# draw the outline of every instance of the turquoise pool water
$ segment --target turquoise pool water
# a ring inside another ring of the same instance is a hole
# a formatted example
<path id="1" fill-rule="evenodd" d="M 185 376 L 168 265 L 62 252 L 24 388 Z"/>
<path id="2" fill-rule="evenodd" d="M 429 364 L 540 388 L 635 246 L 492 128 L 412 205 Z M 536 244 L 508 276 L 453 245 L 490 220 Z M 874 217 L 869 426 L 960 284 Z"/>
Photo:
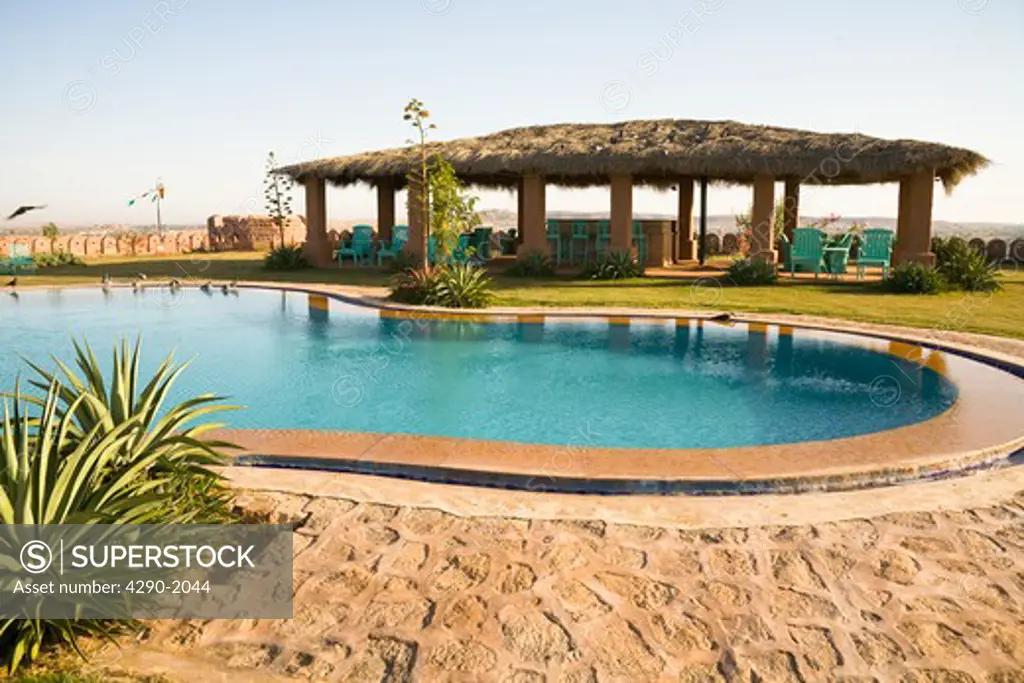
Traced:
<path id="1" fill-rule="evenodd" d="M 103 360 L 118 337 L 142 333 L 146 370 L 154 368 L 168 350 L 193 362 L 177 386 L 179 396 L 208 392 L 224 394 L 245 409 L 229 415 L 230 427 L 337 430 L 414 434 L 561 445 L 651 448 L 733 447 L 840 438 L 898 427 L 932 418 L 950 407 L 958 395 L 953 383 L 916 361 L 842 342 L 840 337 L 798 330 L 794 335 L 749 331 L 746 326 L 651 324 L 611 325 L 605 322 L 518 324 L 381 319 L 376 311 L 331 300 L 328 312 L 312 305 L 307 294 L 244 289 L 234 296 L 188 289 L 173 297 L 166 289 L 145 291 L 65 289 L 0 295 L 0 387 L 7 390 L 24 367 L 19 355 L 45 362 L 50 351 L 68 359 L 71 334 L 87 339 Z"/>

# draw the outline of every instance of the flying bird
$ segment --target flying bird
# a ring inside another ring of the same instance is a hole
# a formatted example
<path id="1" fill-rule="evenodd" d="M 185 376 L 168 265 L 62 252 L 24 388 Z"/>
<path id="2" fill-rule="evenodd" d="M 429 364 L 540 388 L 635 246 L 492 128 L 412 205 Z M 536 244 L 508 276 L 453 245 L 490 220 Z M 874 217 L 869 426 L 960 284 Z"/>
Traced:
<path id="1" fill-rule="evenodd" d="M 14 212 L 7 217 L 7 220 L 11 220 L 26 213 L 30 211 L 37 210 L 45 209 L 47 205 L 24 205 L 18 207 Z"/>
<path id="2" fill-rule="evenodd" d="M 137 277 L 141 280 L 145 281 L 147 279 L 147 275 L 144 273 L 141 272 L 137 274 Z"/>
<path id="3" fill-rule="evenodd" d="M 5 286 L 12 288 L 16 287 L 18 282 L 18 278 L 17 277 L 13 277 L 10 281 L 7 282 Z"/>

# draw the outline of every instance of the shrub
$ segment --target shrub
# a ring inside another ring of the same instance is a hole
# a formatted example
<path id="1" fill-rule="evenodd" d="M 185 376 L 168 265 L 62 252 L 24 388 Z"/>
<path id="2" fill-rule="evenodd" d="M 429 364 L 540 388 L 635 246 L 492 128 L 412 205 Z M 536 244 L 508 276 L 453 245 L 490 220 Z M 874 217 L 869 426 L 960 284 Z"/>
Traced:
<path id="1" fill-rule="evenodd" d="M 555 271 L 555 265 L 550 256 L 539 250 L 532 250 L 519 259 L 507 272 L 511 275 L 522 277 L 543 277 L 552 276 Z"/>
<path id="2" fill-rule="evenodd" d="M 310 267 L 303 253 L 301 246 L 290 245 L 286 246 L 277 247 L 266 256 L 264 263 L 265 269 L 281 271 L 298 270 L 304 269 Z"/>
<path id="3" fill-rule="evenodd" d="M 895 293 L 922 294 L 935 294 L 943 291 L 948 288 L 948 284 L 940 271 L 935 268 L 916 262 L 907 262 L 894 267 L 889 271 L 889 275 L 883 283 L 883 287 L 888 291 Z"/>
<path id="4" fill-rule="evenodd" d="M 995 291 L 1001 289 L 1000 274 L 996 265 L 987 262 L 984 255 L 970 248 L 966 241 L 958 237 L 945 239 L 937 237 L 932 239 L 932 249 L 936 257 L 936 268 L 951 286 L 967 291 Z"/>
<path id="5" fill-rule="evenodd" d="M 730 264 L 726 271 L 726 275 L 731 283 L 738 286 L 760 286 L 776 284 L 778 277 L 777 269 L 775 264 L 765 261 L 753 259 L 737 259 Z"/>
<path id="6" fill-rule="evenodd" d="M 64 265 L 74 265 L 78 266 L 85 265 L 83 260 L 76 255 L 63 251 L 58 251 L 48 254 L 37 254 L 32 257 L 33 261 L 37 267 L 44 268 L 56 267 Z"/>
<path id="7" fill-rule="evenodd" d="M 59 372 L 48 372 L 36 364 L 28 363 L 38 376 L 29 383 L 42 391 L 56 382 L 60 383 L 58 415 L 71 415 L 69 430 L 82 439 L 94 428 L 102 434 L 128 421 L 137 420 L 139 431 L 150 436 L 126 443 L 119 463 L 136 462 L 149 449 L 159 451 L 160 456 L 146 474 L 152 479 L 167 480 L 155 489 L 171 501 L 162 511 L 177 523 L 220 523 L 231 521 L 231 501 L 221 477 L 207 468 L 225 463 L 221 450 L 234 447 L 224 442 L 206 440 L 202 435 L 222 425 L 212 423 L 195 425 L 200 419 L 234 408 L 219 404 L 221 397 L 205 394 L 172 406 L 163 405 L 175 381 L 189 364 L 175 365 L 172 355 L 165 358 L 146 385 L 140 384 L 141 339 L 130 349 L 126 340 L 114 349 L 110 373 L 106 378 L 89 345 L 74 342 L 76 371 L 54 358 Z M 41 406 L 41 399 L 29 397 L 29 401 Z"/>
<path id="8" fill-rule="evenodd" d="M 390 299 L 401 303 L 417 305 L 435 305 L 439 298 L 438 291 L 440 283 L 439 274 L 442 268 L 438 267 L 431 269 L 413 268 L 403 271 L 392 279 Z"/>
<path id="9" fill-rule="evenodd" d="M 636 278 L 644 276 L 644 267 L 630 250 L 609 252 L 594 263 L 586 267 L 581 274 L 583 278 L 599 280 L 610 280 Z"/>
<path id="10" fill-rule="evenodd" d="M 416 260 L 412 253 L 403 249 L 394 254 L 392 258 L 385 262 L 392 272 L 400 273 L 414 268 Z"/>
<path id="11" fill-rule="evenodd" d="M 224 407 L 210 405 L 219 399 L 205 395 L 168 407 L 162 405 L 175 379 L 184 369 L 167 358 L 147 384 L 138 383 L 140 344 L 129 354 L 126 342 L 114 354 L 114 366 L 108 391 L 90 348 L 75 344 L 80 377 L 68 366 L 56 360 L 61 378 L 32 364 L 39 377 L 30 384 L 43 390 L 42 397 L 22 396 L 19 384 L 14 385 L 12 413 L 5 397 L 0 433 L 0 522 L 7 524 L 151 524 L 225 521 L 230 509 L 230 496 L 207 466 L 223 461 L 219 449 L 228 445 L 202 439 L 203 433 L 220 425 L 188 425 Z M 132 621 L 21 619 L 0 623 L 0 657 L 11 672 L 36 658 L 45 643 L 64 643 L 76 648 L 79 635 L 106 635 L 134 626 Z"/>
<path id="12" fill-rule="evenodd" d="M 391 299 L 399 302 L 420 305 L 430 305 L 451 308 L 482 308 L 488 306 L 493 299 L 492 282 L 482 268 L 467 264 L 456 264 L 449 266 L 439 266 L 429 270 L 417 269 L 409 270 L 397 276 L 392 284 Z"/>

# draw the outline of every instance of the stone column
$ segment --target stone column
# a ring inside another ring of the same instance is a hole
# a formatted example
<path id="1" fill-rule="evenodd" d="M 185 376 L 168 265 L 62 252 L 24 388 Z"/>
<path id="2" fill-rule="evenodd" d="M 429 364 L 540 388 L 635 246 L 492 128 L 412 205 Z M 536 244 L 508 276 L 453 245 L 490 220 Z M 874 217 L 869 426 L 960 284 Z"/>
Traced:
<path id="1" fill-rule="evenodd" d="M 633 217 L 632 202 L 632 175 L 613 175 L 610 180 L 611 184 L 611 190 L 610 251 L 622 251 L 631 249 L 631 229 Z"/>
<path id="2" fill-rule="evenodd" d="M 644 221 L 643 226 L 647 241 L 646 266 L 660 268 L 672 264 L 672 223 L 668 221 Z"/>
<path id="3" fill-rule="evenodd" d="M 517 246 L 523 244 L 524 234 L 524 196 L 523 181 L 521 177 L 517 183 L 517 200 L 518 204 L 517 215 L 517 225 L 516 244 Z"/>
<path id="4" fill-rule="evenodd" d="M 306 239 L 303 248 L 303 252 L 309 263 L 316 267 L 326 267 L 330 265 L 332 257 L 331 248 L 327 234 L 326 189 L 325 180 L 321 178 L 309 178 L 304 181 L 306 200 Z"/>
<path id="5" fill-rule="evenodd" d="M 689 177 L 679 178 L 678 193 L 677 242 L 675 251 L 676 261 L 685 261 L 696 260 L 698 256 L 697 243 L 694 238 L 693 213 L 694 189 L 694 179 Z"/>
<path id="6" fill-rule="evenodd" d="M 753 234 L 751 248 L 751 258 L 758 260 L 774 263 L 777 259 L 774 243 L 773 227 L 774 217 L 774 178 L 769 175 L 759 175 L 754 178 L 753 201 L 751 219 L 753 227 Z"/>
<path id="7" fill-rule="evenodd" d="M 377 225 L 378 239 L 383 240 L 390 243 L 392 236 L 392 229 L 395 223 L 395 194 L 394 183 L 390 180 L 383 180 L 377 184 Z"/>
<path id="8" fill-rule="evenodd" d="M 427 220 L 426 209 L 423 202 L 422 184 L 419 178 L 410 176 L 407 188 L 407 224 L 409 228 L 409 242 L 402 248 L 411 254 L 419 267 L 425 267 L 427 263 L 428 249 Z"/>
<path id="9" fill-rule="evenodd" d="M 934 265 L 935 257 L 931 250 L 932 211 L 934 190 L 934 170 L 923 172 L 903 177 L 900 182 L 898 219 L 895 250 L 893 256 L 894 264 L 914 261 L 930 265 Z"/>
<path id="10" fill-rule="evenodd" d="M 521 257 L 533 251 L 539 251 L 546 254 L 550 251 L 546 236 L 546 190 L 544 177 L 536 173 L 527 173 L 522 177 L 520 202 L 522 209 L 521 227 L 522 235 L 522 240 L 518 248 L 517 255 Z"/>
<path id="11" fill-rule="evenodd" d="M 793 239 L 793 231 L 798 227 L 799 213 L 800 183 L 794 179 L 786 179 L 785 184 L 784 215 L 784 234 L 791 243 Z"/>

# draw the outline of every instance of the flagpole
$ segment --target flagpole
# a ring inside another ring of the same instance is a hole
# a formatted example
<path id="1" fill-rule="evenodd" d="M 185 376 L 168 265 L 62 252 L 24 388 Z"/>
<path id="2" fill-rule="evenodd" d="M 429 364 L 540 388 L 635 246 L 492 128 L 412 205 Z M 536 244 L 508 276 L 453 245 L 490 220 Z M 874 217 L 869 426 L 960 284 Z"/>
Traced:
<path id="1" fill-rule="evenodd" d="M 155 185 L 156 189 L 156 204 L 157 226 L 157 232 L 158 236 L 162 236 L 161 213 L 161 201 L 162 199 L 160 189 L 160 181 L 158 178 Z"/>

